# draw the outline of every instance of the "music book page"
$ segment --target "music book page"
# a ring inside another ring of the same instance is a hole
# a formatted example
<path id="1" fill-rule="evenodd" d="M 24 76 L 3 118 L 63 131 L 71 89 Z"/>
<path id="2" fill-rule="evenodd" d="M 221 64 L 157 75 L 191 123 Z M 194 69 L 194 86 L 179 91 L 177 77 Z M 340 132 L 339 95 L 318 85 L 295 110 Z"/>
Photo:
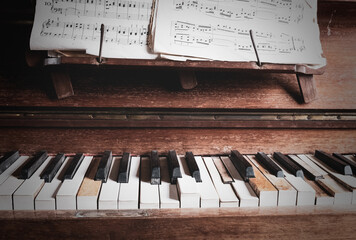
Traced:
<path id="1" fill-rule="evenodd" d="M 113 58 L 123 58 L 154 59 L 158 55 L 150 53 L 147 43 L 147 38 L 152 7 L 152 0 L 124 1 L 126 0 L 37 0 L 35 18 L 30 41 L 30 46 L 32 50 L 84 50 L 89 54 L 98 55 L 100 44 L 100 26 L 104 23 L 105 31 L 102 52 L 102 57 Z"/>
<path id="2" fill-rule="evenodd" d="M 252 42 L 250 30 L 253 32 L 256 49 L 261 62 L 287 64 L 306 64 L 325 65 L 326 61 L 322 56 L 322 50 L 319 35 L 319 28 L 317 22 L 317 1 L 313 0 L 156 0 L 154 21 L 152 25 L 152 41 L 151 45 L 156 53 L 168 56 L 196 57 L 202 59 L 229 61 L 256 61 L 257 57 Z"/>

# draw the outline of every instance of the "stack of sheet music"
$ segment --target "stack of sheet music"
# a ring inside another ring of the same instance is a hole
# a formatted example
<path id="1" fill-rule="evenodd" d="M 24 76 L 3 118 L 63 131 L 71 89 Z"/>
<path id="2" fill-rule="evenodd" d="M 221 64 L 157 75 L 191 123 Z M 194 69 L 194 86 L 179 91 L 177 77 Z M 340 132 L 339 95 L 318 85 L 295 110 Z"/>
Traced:
<path id="1" fill-rule="evenodd" d="M 313 0 L 153 0 L 126 1 L 122 0 L 61 0 L 55 1 L 37 0 L 36 13 L 30 44 L 32 50 L 85 50 L 87 54 L 99 55 L 100 37 L 103 33 L 102 56 L 109 58 L 123 58 L 154 59 L 160 57 L 176 60 L 187 60 L 256 61 L 258 57 L 261 62 L 288 64 L 298 64 L 325 65 L 325 60 L 322 56 L 322 52 L 317 21 L 317 1 Z M 100 31 L 100 25 L 104 23 L 104 33 Z"/>

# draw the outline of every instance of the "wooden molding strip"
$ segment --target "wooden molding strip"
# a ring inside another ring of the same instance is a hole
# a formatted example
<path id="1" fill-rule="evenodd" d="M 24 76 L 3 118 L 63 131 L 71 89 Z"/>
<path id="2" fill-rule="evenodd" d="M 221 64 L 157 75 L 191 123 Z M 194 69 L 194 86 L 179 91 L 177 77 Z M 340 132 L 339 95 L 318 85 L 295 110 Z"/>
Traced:
<path id="1" fill-rule="evenodd" d="M 212 109 L 208 111 L 194 112 L 194 110 L 164 109 L 108 109 L 66 108 L 59 109 L 55 108 L 39 108 L 30 110 L 26 108 L 12 109 L 0 109 L 0 127 L 58 127 L 79 128 L 83 127 L 90 128 L 261 128 L 294 129 L 298 128 L 317 129 L 356 129 L 356 112 L 330 112 L 326 111 L 322 112 L 315 111 L 303 112 L 290 112 L 286 110 L 273 111 L 263 110 L 253 112 L 243 111 L 220 111 Z"/>

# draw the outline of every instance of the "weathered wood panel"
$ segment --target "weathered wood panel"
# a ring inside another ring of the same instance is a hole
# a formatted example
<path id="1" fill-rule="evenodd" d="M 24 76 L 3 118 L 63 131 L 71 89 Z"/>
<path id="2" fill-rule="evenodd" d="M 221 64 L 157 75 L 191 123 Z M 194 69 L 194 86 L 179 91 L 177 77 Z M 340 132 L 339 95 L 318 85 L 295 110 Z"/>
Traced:
<path id="1" fill-rule="evenodd" d="M 83 129 L 49 128 L 45 129 L 37 128 L 1 128 L 0 133 L 0 152 L 4 152 L 19 148 L 21 153 L 33 153 L 44 149 L 51 153 L 63 152 L 68 153 L 82 152 L 94 154 L 101 153 L 106 150 L 112 150 L 114 154 L 120 154 L 124 152 L 130 152 L 134 154 L 146 154 L 153 150 L 164 152 L 175 149 L 178 154 L 183 154 L 187 151 L 191 151 L 195 154 L 219 154 L 228 153 L 235 148 L 244 154 L 254 154 L 259 151 L 269 153 L 279 151 L 286 154 L 307 153 L 313 153 L 317 148 L 329 152 L 352 153 L 356 152 L 356 130 L 342 129 L 329 130 L 301 129 L 212 129 L 154 129 L 150 128 L 120 129 Z"/>

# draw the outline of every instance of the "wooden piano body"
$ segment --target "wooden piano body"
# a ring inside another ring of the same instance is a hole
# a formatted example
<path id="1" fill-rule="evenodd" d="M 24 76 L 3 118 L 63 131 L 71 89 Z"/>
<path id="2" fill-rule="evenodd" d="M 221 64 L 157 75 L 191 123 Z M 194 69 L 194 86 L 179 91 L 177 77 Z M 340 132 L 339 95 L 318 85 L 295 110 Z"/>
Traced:
<path id="1" fill-rule="evenodd" d="M 25 68 L 23 56 L 27 45 L 30 25 L 19 24 L 20 20 L 6 21 L 2 18 L 4 28 L 15 40 L 5 39 L 6 49 L 2 49 L 0 76 L 0 153 L 19 148 L 21 153 L 30 154 L 43 149 L 51 153 L 63 152 L 68 153 L 82 152 L 90 154 L 99 154 L 109 149 L 118 154 L 127 151 L 137 154 L 144 154 L 154 149 L 163 153 L 174 148 L 179 153 L 192 151 L 196 154 L 225 154 L 234 148 L 245 154 L 253 154 L 259 151 L 270 153 L 277 151 L 285 153 L 312 153 L 316 148 L 329 152 L 356 153 L 356 147 L 356 3 L 337 1 L 319 1 L 319 22 L 322 44 L 328 65 L 324 74 L 315 77 L 318 93 L 318 99 L 308 104 L 303 104 L 294 75 L 265 73 L 204 70 L 197 72 L 199 86 L 189 91 L 178 89 L 177 84 L 178 78 L 171 69 L 159 69 L 124 67 L 117 69 L 104 69 L 95 67 L 77 66 L 69 68 L 76 96 L 57 101 L 49 91 L 53 88 L 44 78 L 42 69 Z M 112 239 L 117 238 L 236 238 L 329 239 L 355 239 L 356 206 L 350 205 L 335 207 L 290 207 L 235 209 L 208 209 L 87 211 L 2 211 L 0 215 L 0 237 L 6 239 L 25 238 L 29 239 L 86 238 Z"/>

